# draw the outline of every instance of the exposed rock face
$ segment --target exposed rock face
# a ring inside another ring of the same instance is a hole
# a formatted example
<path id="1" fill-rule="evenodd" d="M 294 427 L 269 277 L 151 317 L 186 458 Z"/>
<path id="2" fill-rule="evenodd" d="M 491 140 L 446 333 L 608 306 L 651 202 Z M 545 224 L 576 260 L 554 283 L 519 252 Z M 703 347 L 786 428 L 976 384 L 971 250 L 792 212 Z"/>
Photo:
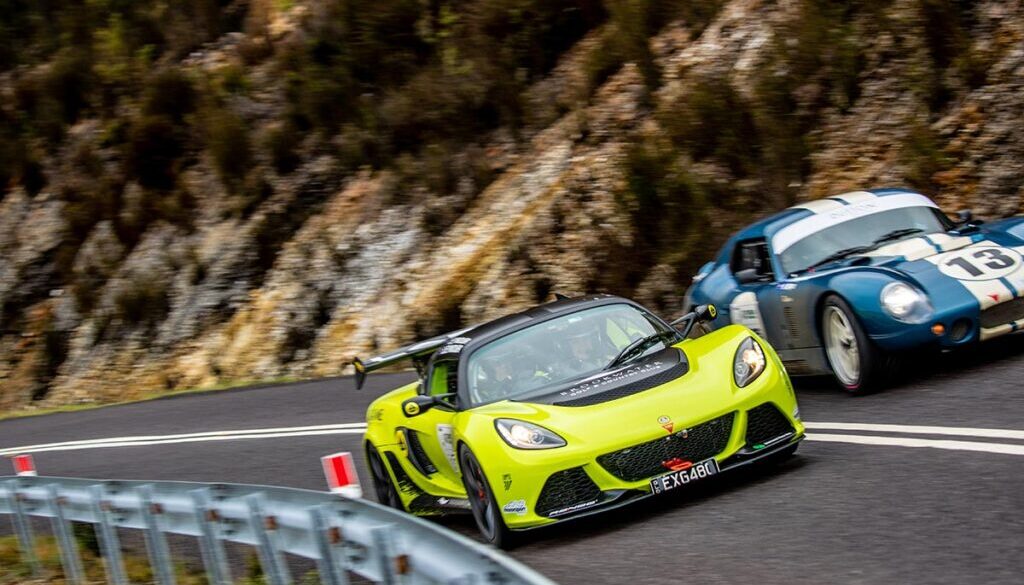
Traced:
<path id="1" fill-rule="evenodd" d="M 863 187 L 904 184 L 923 173 L 948 211 L 971 206 L 983 218 L 1024 212 L 1024 9 L 1020 2 L 992 1 L 978 6 L 970 49 L 985 59 L 983 82 L 960 83 L 935 114 L 918 75 L 930 66 L 924 21 L 915 1 L 900 0 L 881 10 L 889 29 L 878 31 L 874 15 L 863 15 L 846 24 L 864 49 L 849 98 L 833 99 L 816 72 L 791 97 L 814 115 L 805 180 L 777 189 L 754 171 L 742 174 L 714 156 L 672 155 L 666 160 L 730 199 L 706 201 L 692 223 L 679 226 L 681 248 L 633 275 L 637 241 L 645 236 L 625 211 L 622 194 L 632 188 L 628 159 L 635 144 L 665 142 L 677 104 L 685 104 L 708 78 L 732 85 L 742 103 L 757 103 L 766 74 L 784 76 L 792 63 L 777 60 L 803 15 L 803 3 L 732 0 L 698 36 L 687 21 L 674 22 L 649 41 L 663 84 L 651 93 L 638 66 L 626 64 L 589 96 L 583 67 L 598 45 L 596 33 L 585 37 L 528 95 L 536 107 L 528 115 L 525 138 L 498 131 L 481 142 L 493 181 L 477 195 L 468 172 L 443 198 L 401 192 L 393 172 L 346 172 L 334 157 L 301 144 L 299 165 L 292 174 L 279 177 L 265 160 L 254 160 L 251 175 L 271 185 L 274 194 L 243 214 L 235 212 L 210 161 L 203 159 L 185 173 L 186 191 L 196 200 L 189 225 L 153 221 L 130 248 L 122 244 L 109 222 L 100 222 L 78 241 L 69 236 L 60 181 L 32 197 L 19 187 L 0 199 L 0 307 L 20 307 L 19 331 L 0 333 L 0 408 L 129 398 L 148 392 L 242 380 L 338 374 L 350 356 L 384 350 L 451 328 L 485 320 L 544 301 L 551 292 L 581 293 L 601 289 L 627 293 L 674 316 L 693 269 L 708 259 L 728 233 L 744 222 L 792 202 Z M 264 132 L 282 106 L 283 81 L 272 70 L 255 67 L 249 78 L 254 90 L 230 104 L 254 129 Z M 190 67 L 212 69 L 234 63 L 245 40 L 235 33 L 184 60 Z M 269 30 L 273 42 L 290 42 L 298 20 L 316 17 L 302 2 L 292 12 L 272 14 Z M 87 120 L 76 125 L 77 139 L 94 147 L 99 165 L 111 158 Z M 923 168 L 905 153 L 920 134 L 936 163 Z M 63 291 L 61 271 L 71 271 L 88 286 Z M 139 188 L 129 183 L 120 195 L 130 213 Z M 82 191 L 71 168 L 64 187 Z"/>

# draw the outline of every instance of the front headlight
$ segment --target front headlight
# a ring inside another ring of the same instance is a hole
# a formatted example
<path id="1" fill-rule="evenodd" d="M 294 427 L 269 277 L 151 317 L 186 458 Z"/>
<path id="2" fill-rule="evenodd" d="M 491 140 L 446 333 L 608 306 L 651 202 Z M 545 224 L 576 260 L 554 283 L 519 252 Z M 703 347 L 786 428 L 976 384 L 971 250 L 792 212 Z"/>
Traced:
<path id="1" fill-rule="evenodd" d="M 766 359 L 763 351 L 759 344 L 750 336 L 739 345 L 734 358 L 734 379 L 737 386 L 742 388 L 746 386 L 756 379 L 765 369 L 766 365 Z"/>
<path id="2" fill-rule="evenodd" d="M 560 447 L 566 445 L 566 441 L 555 433 L 540 426 L 528 422 L 510 419 L 497 419 L 494 424 L 499 434 L 510 446 L 520 449 L 546 449 Z"/>
<path id="3" fill-rule="evenodd" d="M 885 312 L 893 318 L 900 321 L 910 323 L 920 323 L 931 317 L 933 309 L 926 295 L 910 285 L 902 282 L 893 282 L 883 288 L 880 295 L 880 303 Z"/>

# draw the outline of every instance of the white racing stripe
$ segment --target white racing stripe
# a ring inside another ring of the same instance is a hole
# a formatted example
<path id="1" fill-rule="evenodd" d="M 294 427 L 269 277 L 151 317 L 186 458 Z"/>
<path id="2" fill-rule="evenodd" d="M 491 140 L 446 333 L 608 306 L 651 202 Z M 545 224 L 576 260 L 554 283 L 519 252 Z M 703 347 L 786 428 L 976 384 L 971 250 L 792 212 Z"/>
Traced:
<path id="1" fill-rule="evenodd" d="M 853 204 L 863 202 L 869 200 L 877 199 L 879 195 L 866 191 L 854 191 L 830 197 L 829 199 L 839 199 L 846 202 L 848 204 Z"/>
<path id="2" fill-rule="evenodd" d="M 852 431 L 883 432 L 913 434 L 943 435 L 1024 440 L 1024 431 L 1018 430 L 983 428 L 933 426 L 906 425 L 828 422 L 805 422 L 805 427 L 809 429 Z"/>
<path id="3" fill-rule="evenodd" d="M 948 440 L 937 440 L 913 438 L 866 435 L 826 434 L 811 433 L 806 435 L 807 440 L 827 442 L 834 442 L 882 446 L 891 446 L 921 448 L 931 448 L 963 451 L 986 452 L 999 454 L 1024 455 L 1024 445 L 983 442 Z"/>
<path id="4" fill-rule="evenodd" d="M 813 209 L 805 205 L 801 207 L 812 210 L 814 215 L 797 220 L 776 232 L 772 238 L 772 246 L 776 254 L 780 254 L 797 242 L 811 235 L 843 223 L 849 221 L 892 210 L 911 207 L 937 207 L 935 203 L 921 195 L 913 193 L 901 193 L 862 201 L 848 205 L 830 200 L 820 200 L 810 203 L 817 203 L 821 201 L 830 201 L 835 207 L 820 204 Z"/>

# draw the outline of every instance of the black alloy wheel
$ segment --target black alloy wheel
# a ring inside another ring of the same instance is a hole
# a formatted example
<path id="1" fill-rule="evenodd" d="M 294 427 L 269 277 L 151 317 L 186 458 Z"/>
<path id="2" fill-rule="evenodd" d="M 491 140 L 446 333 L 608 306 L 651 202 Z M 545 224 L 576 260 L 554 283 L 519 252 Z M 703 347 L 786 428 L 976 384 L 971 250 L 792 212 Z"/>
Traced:
<path id="1" fill-rule="evenodd" d="M 394 485 L 386 465 L 382 457 L 378 451 L 371 443 L 367 443 L 366 450 L 366 454 L 376 498 L 378 502 L 389 507 L 404 511 L 404 507 L 397 490 Z"/>
<path id="2" fill-rule="evenodd" d="M 471 451 L 464 444 L 460 450 L 460 462 L 463 482 L 470 504 L 473 516 L 482 535 L 485 540 L 497 547 L 506 549 L 513 546 L 513 534 L 505 524 L 489 483 L 481 466 Z"/>

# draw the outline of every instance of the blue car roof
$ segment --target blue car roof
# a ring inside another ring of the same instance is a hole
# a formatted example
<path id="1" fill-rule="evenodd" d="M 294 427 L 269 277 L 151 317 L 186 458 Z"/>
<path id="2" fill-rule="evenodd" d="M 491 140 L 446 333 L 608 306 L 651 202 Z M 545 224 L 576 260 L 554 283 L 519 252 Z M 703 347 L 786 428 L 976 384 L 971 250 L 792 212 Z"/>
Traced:
<path id="1" fill-rule="evenodd" d="M 744 240 L 762 238 L 768 238 L 781 229 L 799 220 L 812 215 L 815 213 L 801 206 L 811 202 L 804 203 L 794 206 L 760 220 L 746 227 L 734 236 L 736 240 Z M 880 197 L 909 193 L 918 194 L 914 191 L 900 188 L 880 188 L 866 191 Z M 841 194 L 824 198 L 825 199 L 844 203 Z"/>

